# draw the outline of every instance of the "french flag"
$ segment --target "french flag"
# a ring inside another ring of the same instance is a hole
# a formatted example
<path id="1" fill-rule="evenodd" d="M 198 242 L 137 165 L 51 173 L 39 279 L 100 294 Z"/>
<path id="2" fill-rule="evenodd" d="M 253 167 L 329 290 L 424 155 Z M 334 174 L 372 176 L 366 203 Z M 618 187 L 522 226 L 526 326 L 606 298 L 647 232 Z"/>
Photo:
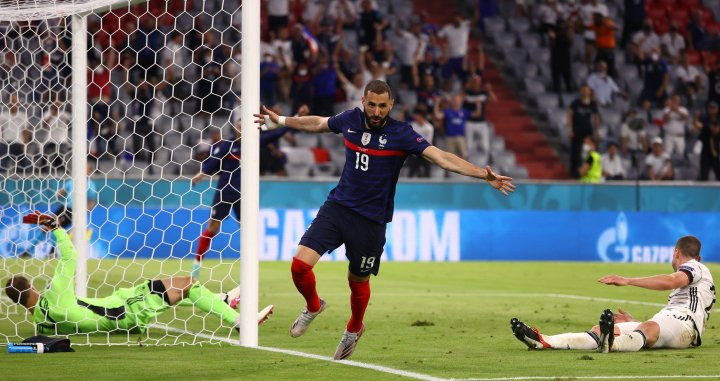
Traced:
<path id="1" fill-rule="evenodd" d="M 303 38 L 306 40 L 309 46 L 311 53 L 314 54 L 318 53 L 319 49 L 319 46 L 317 40 L 305 25 L 301 25 Z"/>

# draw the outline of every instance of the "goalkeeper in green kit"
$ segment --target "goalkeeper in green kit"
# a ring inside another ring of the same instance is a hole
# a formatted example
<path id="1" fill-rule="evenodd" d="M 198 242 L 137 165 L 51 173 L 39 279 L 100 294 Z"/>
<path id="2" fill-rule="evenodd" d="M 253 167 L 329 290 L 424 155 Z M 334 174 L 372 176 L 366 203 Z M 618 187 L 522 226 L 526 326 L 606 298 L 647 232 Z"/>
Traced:
<path id="1" fill-rule="evenodd" d="M 133 287 L 117 289 L 112 295 L 101 298 L 80 298 L 75 295 L 75 276 L 77 253 L 66 231 L 58 227 L 54 217 L 36 212 L 23 217 L 23 223 L 39 224 L 43 230 L 52 232 L 56 239 L 60 257 L 52 280 L 44 292 L 36 291 L 27 278 L 17 275 L 8 280 L 5 287 L 5 292 L 10 299 L 26 307 L 33 317 L 38 333 L 65 334 L 120 331 L 118 332 L 143 333 L 154 317 L 184 300 L 201 310 L 214 315 L 235 328 L 239 328 L 239 314 L 234 308 L 239 297 L 239 287 L 225 294 L 213 293 L 189 276 L 176 276 L 159 280 L 149 280 Z M 274 306 L 270 305 L 258 313 L 258 324 L 264 322 L 272 312 Z"/>

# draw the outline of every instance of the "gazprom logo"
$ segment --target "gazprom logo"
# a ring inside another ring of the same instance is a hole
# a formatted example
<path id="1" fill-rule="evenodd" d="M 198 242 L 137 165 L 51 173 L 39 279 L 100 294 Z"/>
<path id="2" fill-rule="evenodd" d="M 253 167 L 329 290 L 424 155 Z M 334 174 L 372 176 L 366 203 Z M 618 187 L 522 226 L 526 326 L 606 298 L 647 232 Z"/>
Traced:
<path id="1" fill-rule="evenodd" d="M 609 227 L 600 234 L 597 243 L 597 252 L 600 259 L 605 262 L 629 262 L 652 263 L 661 263 L 670 262 L 674 248 L 673 246 L 650 245 L 632 245 L 628 239 L 630 235 L 630 227 L 625 213 L 620 212 L 613 227 Z"/>

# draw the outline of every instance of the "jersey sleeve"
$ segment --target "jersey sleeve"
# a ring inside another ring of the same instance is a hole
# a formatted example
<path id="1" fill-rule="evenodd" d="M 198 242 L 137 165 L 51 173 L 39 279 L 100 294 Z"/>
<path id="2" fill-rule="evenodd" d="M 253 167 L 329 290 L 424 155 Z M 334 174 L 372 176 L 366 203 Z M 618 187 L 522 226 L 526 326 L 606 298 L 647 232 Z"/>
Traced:
<path id="1" fill-rule="evenodd" d="M 419 134 L 407 123 L 403 129 L 402 140 L 403 145 L 402 149 L 407 153 L 417 155 L 421 155 L 423 151 L 431 145 L 428 141 Z"/>
<path id="2" fill-rule="evenodd" d="M 222 158 L 228 153 L 230 146 L 229 144 L 225 144 L 225 142 L 221 142 L 215 144 L 211 149 L 209 157 L 203 162 L 202 167 L 202 173 L 209 175 L 214 175 L 220 168 L 222 162 Z"/>
<path id="3" fill-rule="evenodd" d="M 344 131 L 342 130 L 343 125 L 347 125 L 351 117 L 352 113 L 356 112 L 357 108 L 349 110 L 347 110 L 341 113 L 331 117 L 328 120 L 328 126 L 331 131 L 336 134 L 340 134 Z"/>
<path id="4" fill-rule="evenodd" d="M 685 263 L 678 267 L 678 271 L 685 273 L 689 279 L 689 285 L 693 285 L 698 283 L 702 278 L 702 272 L 700 267 L 698 263 L 694 261 L 690 261 Z"/>
<path id="5" fill-rule="evenodd" d="M 49 289 L 45 295 L 49 298 L 51 303 L 62 303 L 64 299 L 75 300 L 75 293 L 74 282 L 77 260 L 77 252 L 73 245 L 71 240 L 65 229 L 59 228 L 52 232 L 57 241 L 56 246 L 60 253 L 60 258 L 51 281 Z"/>

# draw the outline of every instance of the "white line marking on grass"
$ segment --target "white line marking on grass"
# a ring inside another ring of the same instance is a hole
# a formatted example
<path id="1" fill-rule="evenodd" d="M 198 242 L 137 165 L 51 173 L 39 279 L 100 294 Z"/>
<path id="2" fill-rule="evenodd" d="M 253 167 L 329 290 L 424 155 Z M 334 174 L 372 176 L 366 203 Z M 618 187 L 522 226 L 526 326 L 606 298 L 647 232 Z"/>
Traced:
<path id="1" fill-rule="evenodd" d="M 448 379 L 441 378 L 419 373 L 402 370 L 379 365 L 372 364 L 349 360 L 343 360 L 337 361 L 330 357 L 307 353 L 298 351 L 272 347 L 258 346 L 253 349 L 285 354 L 300 357 L 331 362 L 344 365 L 368 369 L 376 371 L 405 377 L 419 380 L 432 381 L 448 381 Z M 203 338 L 222 342 L 234 345 L 240 345 L 239 340 L 230 339 L 201 333 L 197 333 L 160 324 L 150 324 L 149 327 L 161 329 L 171 332 L 183 334 L 187 334 Z"/>
<path id="2" fill-rule="evenodd" d="M 451 381 L 511 381 L 534 380 L 560 380 L 564 379 L 579 380 L 595 380 L 630 379 L 699 379 L 720 378 L 720 375 L 652 375 L 642 376 L 635 375 L 637 376 L 531 376 L 487 378 L 452 378 Z"/>

